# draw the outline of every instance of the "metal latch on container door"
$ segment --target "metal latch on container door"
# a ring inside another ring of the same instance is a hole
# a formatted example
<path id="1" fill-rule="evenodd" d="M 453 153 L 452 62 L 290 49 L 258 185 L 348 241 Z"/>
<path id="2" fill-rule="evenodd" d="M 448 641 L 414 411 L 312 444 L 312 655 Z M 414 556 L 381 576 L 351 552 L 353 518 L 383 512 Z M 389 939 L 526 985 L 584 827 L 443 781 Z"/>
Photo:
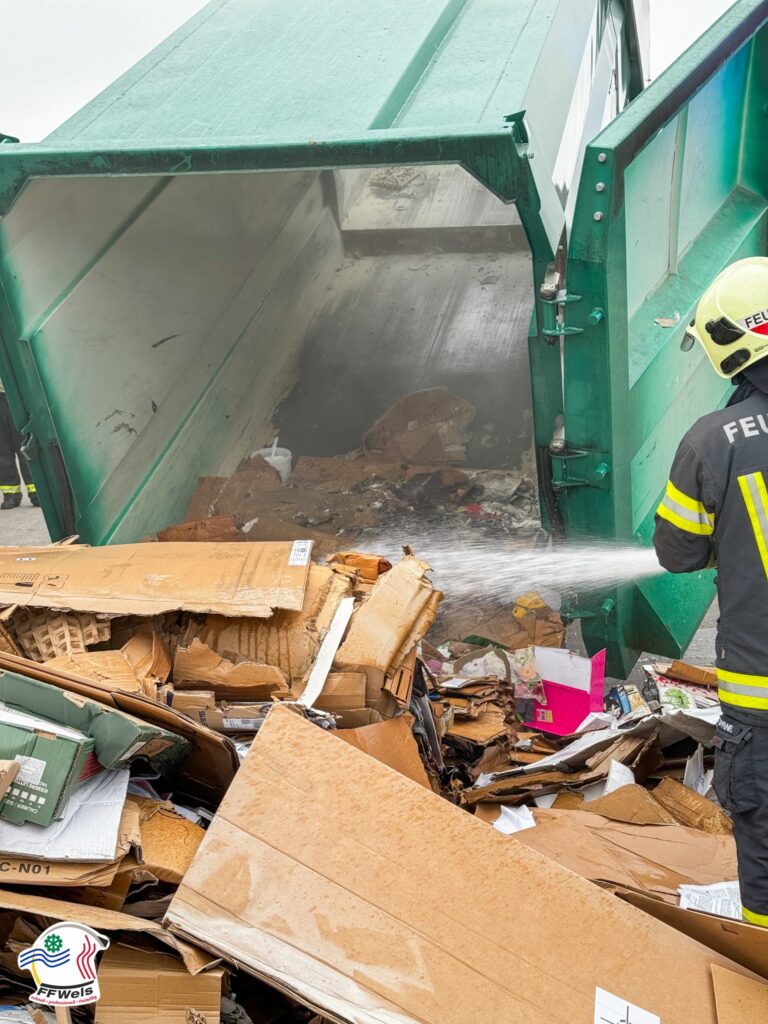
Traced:
<path id="1" fill-rule="evenodd" d="M 610 489 L 610 465 L 607 460 L 608 452 L 604 450 L 583 449 L 564 447 L 550 449 L 552 468 L 552 483 L 556 491 L 585 486 L 606 490 Z"/>
<path id="2" fill-rule="evenodd" d="M 553 345 L 557 339 L 562 339 L 569 336 L 584 334 L 584 329 L 567 325 L 567 308 L 569 304 L 578 302 L 582 300 L 582 296 L 567 293 L 566 289 L 560 289 L 553 298 L 542 298 L 544 313 L 544 326 L 541 334 Z"/>
<path id="3" fill-rule="evenodd" d="M 37 442 L 32 431 L 32 421 L 30 419 L 21 430 L 22 442 L 20 449 L 21 455 L 28 461 L 34 460 L 38 455 L 38 447 Z"/>

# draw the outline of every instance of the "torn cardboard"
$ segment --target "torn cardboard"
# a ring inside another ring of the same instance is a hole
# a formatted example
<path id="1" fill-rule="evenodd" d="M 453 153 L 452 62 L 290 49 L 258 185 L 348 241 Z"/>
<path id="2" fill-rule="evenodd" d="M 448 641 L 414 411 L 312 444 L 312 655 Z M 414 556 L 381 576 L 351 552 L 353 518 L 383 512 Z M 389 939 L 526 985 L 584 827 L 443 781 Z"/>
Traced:
<path id="1" fill-rule="evenodd" d="M 244 660 L 261 665 L 268 665 L 280 670 L 288 680 L 302 680 L 311 668 L 323 637 L 329 627 L 341 600 L 351 592 L 351 581 L 327 568 L 312 564 L 309 570 L 304 600 L 300 611 L 279 610 L 270 619 L 209 617 L 196 633 L 200 641 L 221 656 L 230 660 Z"/>
<path id="2" fill-rule="evenodd" d="M 232 701 L 259 701 L 268 700 L 272 694 L 286 684 L 286 678 L 282 670 L 273 665 L 261 664 L 246 660 L 234 662 L 217 653 L 197 638 L 194 638 L 188 648 L 180 647 L 175 652 L 173 675 L 175 688 L 213 690 L 218 699 Z"/>
<path id="3" fill-rule="evenodd" d="M 583 811 L 538 810 L 534 812 L 538 827 L 517 836 L 518 841 L 588 879 L 605 881 L 646 892 L 656 892 L 676 896 L 680 884 L 707 885 L 715 882 L 735 880 L 738 876 L 735 843 L 730 837 L 708 835 L 679 825 L 639 826 L 617 822 Z"/>
<path id="4" fill-rule="evenodd" d="M 662 806 L 681 824 L 715 835 L 732 835 L 733 829 L 731 819 L 714 803 L 690 788 L 671 778 L 665 778 L 654 790 L 652 795 L 655 801 Z"/>
<path id="5" fill-rule="evenodd" d="M 336 1020 L 358 1024 L 464 1024 L 468 1021 L 555 1024 L 592 1021 L 598 985 L 670 1022 L 717 1023 L 710 977 L 710 964 L 735 965 L 507 837 L 498 834 L 459 809 L 279 705 L 270 714 L 223 803 L 169 909 L 167 922 L 175 932 L 191 935 L 312 1008 Z M 524 944 L 509 928 L 536 892 L 538 912 L 526 916 Z M 554 948 L 579 952 L 558 958 L 556 971 L 551 967 Z"/>
<path id="6" fill-rule="evenodd" d="M 125 655 L 120 651 L 99 651 L 80 654 L 66 654 L 49 659 L 46 663 L 49 668 L 58 669 L 95 680 L 108 689 L 120 689 L 130 692 L 144 692 L 143 686 Z"/>
<path id="7" fill-rule="evenodd" d="M 101 547 L 0 548 L 0 604 L 95 613 L 108 609 L 113 614 L 149 616 L 176 610 L 234 616 L 269 617 L 275 609 L 302 610 L 310 559 L 311 542 L 240 545 L 188 543 L 117 545 Z"/>
<path id="8" fill-rule="evenodd" d="M 39 915 L 55 922 L 74 921 L 100 931 L 145 934 L 175 951 L 181 958 L 189 974 L 195 975 L 199 972 L 213 968 L 220 960 L 174 935 L 158 923 L 113 910 L 42 896 L 32 893 L 0 889 L 0 910 L 10 910 L 22 915 Z"/>
<path id="9" fill-rule="evenodd" d="M 355 611 L 345 640 L 337 653 L 336 665 L 345 668 L 353 668 L 357 665 L 368 665 L 386 672 L 408 652 L 427 630 L 434 620 L 433 601 L 436 594 L 427 577 L 429 565 L 411 556 L 406 556 L 388 572 L 381 576 L 362 605 Z"/>

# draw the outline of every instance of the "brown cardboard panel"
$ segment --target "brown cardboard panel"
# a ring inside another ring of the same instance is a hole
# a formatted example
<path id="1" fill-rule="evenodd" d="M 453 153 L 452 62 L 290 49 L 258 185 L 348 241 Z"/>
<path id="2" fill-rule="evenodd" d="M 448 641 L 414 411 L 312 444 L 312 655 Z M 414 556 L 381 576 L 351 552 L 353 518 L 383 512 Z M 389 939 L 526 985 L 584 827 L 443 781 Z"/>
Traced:
<path id="1" fill-rule="evenodd" d="M 351 710 L 364 707 L 366 698 L 366 675 L 361 672 L 331 672 L 327 677 L 322 690 L 313 705 L 316 709 L 332 712 Z M 303 691 L 303 684 L 297 684 L 294 688 L 296 698 L 300 696 Z"/>
<path id="2" fill-rule="evenodd" d="M 295 549 L 291 543 L 245 544 L 156 543 L 98 547 L 0 548 L 0 603 L 45 608 L 132 615 L 151 615 L 177 610 L 234 616 L 241 615 L 268 617 L 275 608 L 301 610 L 310 560 L 307 548 Z"/>
<path id="3" fill-rule="evenodd" d="M 251 701 L 268 700 L 273 693 L 287 684 L 285 674 L 275 666 L 246 661 L 235 663 L 217 653 L 197 638 L 194 638 L 188 647 L 178 647 L 175 654 L 173 672 L 174 686 L 179 690 L 197 688 L 208 690 L 212 689 L 219 700 L 246 700 Z"/>
<path id="4" fill-rule="evenodd" d="M 144 692 L 143 686 L 125 655 L 120 651 L 98 651 L 79 654 L 61 655 L 46 661 L 47 668 L 59 669 L 80 676 L 94 680 L 108 689 L 119 689 L 131 692 Z"/>
<path id="5" fill-rule="evenodd" d="M 336 736 L 423 786 L 431 788 L 417 745 L 412 733 L 413 718 L 407 714 L 375 724 L 368 725 L 353 729 L 338 730 Z"/>
<path id="6" fill-rule="evenodd" d="M 592 1024 L 597 985 L 673 1024 L 717 1024 L 709 965 L 732 966 L 721 957 L 483 823 L 279 705 L 270 714 L 223 803 L 169 909 L 167 920 L 173 929 L 235 959 L 247 969 L 335 1020 L 365 1024 L 396 1020 L 400 1024 L 464 1024 L 469 1021 L 517 1024 Z M 514 926 L 524 907 L 524 937 Z"/>
<path id="7" fill-rule="evenodd" d="M 95 1008 L 95 1024 L 187 1024 L 200 1018 L 207 1024 L 219 1024 L 223 971 L 220 967 L 191 977 L 179 959 L 165 952 L 136 949 L 121 944 L 110 947 L 100 961 L 98 974 L 101 997 Z M 200 1014 L 199 1018 L 194 1017 L 193 1012 Z"/>
<path id="8" fill-rule="evenodd" d="M 670 664 L 658 664 L 654 666 L 657 671 L 671 679 L 700 686 L 717 687 L 718 683 L 715 669 L 691 665 L 679 660 L 675 660 Z"/>
<path id="9" fill-rule="evenodd" d="M 674 779 L 666 778 L 653 790 L 653 798 L 660 804 L 680 823 L 715 835 L 731 835 L 733 831 L 731 820 L 722 810 L 709 800 Z"/>
<path id="10" fill-rule="evenodd" d="M 190 785 L 193 791 L 202 790 L 210 800 L 217 802 L 225 792 L 239 767 L 239 759 L 233 745 L 226 737 L 209 729 L 177 711 L 142 694 L 108 690 L 97 682 L 11 655 L 0 654 L 0 668 L 59 686 L 63 690 L 95 700 L 177 733 L 189 740 L 193 748 L 179 769 L 179 777 Z"/>
<path id="11" fill-rule="evenodd" d="M 141 798 L 133 798 L 139 806 L 141 814 L 140 830 L 142 867 L 161 881 L 177 884 L 181 881 L 204 837 L 205 830 L 167 807 L 157 802 Z"/>
<path id="12" fill-rule="evenodd" d="M 170 653 L 164 639 L 153 627 L 151 623 L 146 623 L 137 629 L 123 645 L 121 650 L 141 682 L 150 686 L 165 683 L 168 679 L 172 665 Z"/>
<path id="13" fill-rule="evenodd" d="M 768 979 L 768 929 L 733 920 L 691 910 L 683 910 L 678 905 L 657 899 L 647 894 L 620 888 L 616 894 L 626 901 L 753 972 Z"/>
<path id="14" fill-rule="evenodd" d="M 346 638 L 337 652 L 335 664 L 343 668 L 370 666 L 385 672 L 396 666 L 411 649 L 426 633 L 435 618 L 440 597 L 434 590 L 427 576 L 430 566 L 412 556 L 406 556 L 389 571 L 379 578 L 366 599 L 353 615 Z"/>
<path id="15" fill-rule="evenodd" d="M 210 648 L 229 660 L 245 659 L 251 662 L 277 667 L 291 680 L 303 679 L 312 666 L 324 634 L 331 622 L 341 600 L 351 593 L 351 582 L 325 567 L 312 564 L 309 571 L 303 605 L 299 612 L 279 610 L 270 619 L 208 617 L 198 632 L 199 639 Z"/>
<path id="16" fill-rule="evenodd" d="M 718 1024 L 743 1024 L 768 1020 L 768 985 L 754 979 L 748 978 L 714 964 L 712 970 L 718 1018 Z"/>
<path id="17" fill-rule="evenodd" d="M 735 843 L 731 837 L 709 835 L 678 825 L 633 825 L 614 821 L 582 810 L 566 811 L 536 809 L 534 813 L 538 827 L 516 834 L 515 839 L 586 878 L 607 881 L 644 891 L 676 894 L 681 884 L 705 885 L 737 879 Z"/>
<path id="18" fill-rule="evenodd" d="M 683 824 L 660 804 L 648 790 L 638 785 L 626 785 L 600 798 L 580 804 L 582 810 L 601 815 L 612 820 L 641 825 Z"/>

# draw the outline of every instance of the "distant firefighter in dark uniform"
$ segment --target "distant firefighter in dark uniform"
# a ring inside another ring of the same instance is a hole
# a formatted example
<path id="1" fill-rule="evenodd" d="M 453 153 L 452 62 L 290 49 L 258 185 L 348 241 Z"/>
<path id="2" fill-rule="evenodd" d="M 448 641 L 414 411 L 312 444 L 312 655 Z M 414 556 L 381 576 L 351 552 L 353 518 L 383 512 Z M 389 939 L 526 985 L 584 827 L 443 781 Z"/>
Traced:
<path id="1" fill-rule="evenodd" d="M 32 505 L 38 506 L 39 502 L 26 460 L 20 451 L 22 439 L 12 419 L 3 384 L 0 380 L 0 494 L 2 498 L 0 509 L 5 510 L 16 508 L 21 504 L 22 490 L 17 461 Z"/>

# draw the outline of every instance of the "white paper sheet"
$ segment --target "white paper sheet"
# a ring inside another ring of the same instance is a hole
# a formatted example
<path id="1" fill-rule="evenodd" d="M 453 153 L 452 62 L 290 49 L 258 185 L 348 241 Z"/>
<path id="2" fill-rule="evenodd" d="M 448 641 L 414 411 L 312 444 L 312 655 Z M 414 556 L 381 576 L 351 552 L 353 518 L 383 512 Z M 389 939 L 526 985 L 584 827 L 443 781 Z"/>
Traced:
<path id="1" fill-rule="evenodd" d="M 627 785 L 631 785 L 635 783 L 635 778 L 631 769 L 622 763 L 615 760 L 611 760 L 608 775 L 606 781 L 603 795 L 607 795 Z"/>
<path id="2" fill-rule="evenodd" d="M 713 770 L 705 771 L 704 762 L 704 749 L 700 743 L 695 753 L 688 758 L 686 765 L 683 782 L 686 786 L 703 796 L 707 796 L 711 787 L 714 774 Z"/>
<path id="3" fill-rule="evenodd" d="M 529 807 L 525 806 L 516 807 L 501 805 L 499 817 L 492 823 L 495 829 L 505 835 L 512 835 L 520 831 L 537 826 L 536 822 Z"/>
<path id="4" fill-rule="evenodd" d="M 658 1016 L 600 988 L 596 988 L 594 1024 L 662 1024 Z"/>
<path id="5" fill-rule="evenodd" d="M 297 703 L 310 709 L 321 693 L 339 647 L 354 609 L 354 598 L 350 597 L 342 599 L 334 615 L 331 625 L 326 634 L 304 690 Z"/>
<path id="6" fill-rule="evenodd" d="M 701 911 L 719 916 L 736 920 L 742 920 L 742 906 L 740 896 L 740 889 L 738 881 L 713 884 L 709 886 L 702 886 L 684 885 L 679 887 L 680 903 L 681 908 Z"/>
<path id="7" fill-rule="evenodd" d="M 63 817 L 46 827 L 29 822 L 19 826 L 0 819 L 0 854 L 58 861 L 96 862 L 113 860 L 116 852 L 120 820 L 127 792 L 129 773 L 127 769 L 105 771 L 86 782 L 70 796 Z"/>

